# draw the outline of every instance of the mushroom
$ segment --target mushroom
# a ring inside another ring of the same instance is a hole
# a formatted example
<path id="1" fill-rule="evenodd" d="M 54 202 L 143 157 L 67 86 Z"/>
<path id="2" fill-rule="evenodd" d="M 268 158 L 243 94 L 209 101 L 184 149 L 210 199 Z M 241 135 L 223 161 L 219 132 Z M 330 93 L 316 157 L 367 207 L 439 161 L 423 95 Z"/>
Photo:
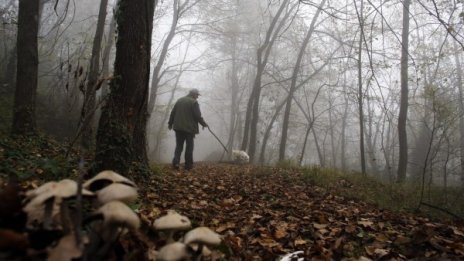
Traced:
<path id="1" fill-rule="evenodd" d="M 95 213 L 95 215 L 101 215 L 103 218 L 103 224 L 109 226 L 123 226 L 135 230 L 140 227 L 140 222 L 139 218 L 135 212 L 123 203 L 118 201 L 112 201 L 107 203 L 98 209 Z"/>
<path id="2" fill-rule="evenodd" d="M 56 245 L 52 248 L 48 250 L 48 254 L 47 261 L 70 261 L 82 258 L 83 251 L 82 248 L 76 241 L 76 237 L 75 234 L 68 234 L 60 239 Z M 84 237 L 84 243 L 88 242 L 87 241 L 87 237 Z"/>
<path id="3" fill-rule="evenodd" d="M 128 229 L 131 230 L 137 230 L 140 226 L 140 220 L 136 213 L 126 205 L 124 203 L 117 201 L 112 201 L 105 204 L 98 209 L 90 216 L 85 219 L 84 225 L 97 220 L 102 221 L 94 223 L 89 233 L 89 243 L 86 249 L 83 260 L 89 259 L 91 257 L 92 260 L 106 260 L 105 256 L 111 250 L 119 236 Z"/>
<path id="4" fill-rule="evenodd" d="M 211 246 L 215 246 L 220 245 L 221 241 L 220 235 L 210 229 L 206 227 L 198 227 L 194 229 L 185 234 L 183 242 L 188 245 L 194 244 L 198 244 L 198 248 L 195 253 L 196 259 L 196 260 L 200 260 L 204 245 Z"/>
<path id="5" fill-rule="evenodd" d="M 167 235 L 167 242 L 168 244 L 173 242 L 173 235 L 175 231 L 184 230 L 191 228 L 191 222 L 188 217 L 180 215 L 180 214 L 173 210 L 169 210 L 167 215 L 166 215 L 155 220 L 153 226 L 154 229 L 160 231 L 166 231 Z"/>
<path id="6" fill-rule="evenodd" d="M 51 190 L 55 187 L 57 186 L 58 182 L 53 181 L 42 184 L 41 186 L 40 186 L 32 190 L 27 191 L 26 194 L 26 199 L 31 199 L 43 193 Z"/>
<path id="7" fill-rule="evenodd" d="M 46 229 L 50 228 L 51 224 L 51 217 L 61 212 L 61 217 L 62 225 L 65 225 L 64 218 L 66 218 L 67 204 L 64 203 L 63 199 L 68 199 L 77 195 L 78 189 L 78 184 L 74 181 L 69 179 L 65 179 L 58 182 L 48 182 L 34 190 L 26 193 L 31 200 L 26 205 L 23 209 L 28 215 L 28 224 L 30 225 L 32 222 L 37 221 L 43 224 Z M 82 195 L 89 196 L 94 196 L 92 192 L 82 189 Z"/>
<path id="8" fill-rule="evenodd" d="M 129 186 L 125 184 L 118 183 L 114 183 L 96 192 L 98 200 L 101 204 L 105 204 L 111 201 L 116 201 L 114 200 L 121 201 L 127 203 L 131 203 L 137 199 L 138 194 L 136 188 Z"/>
<path id="9" fill-rule="evenodd" d="M 187 245 L 184 244 L 179 242 L 173 242 L 175 243 L 168 244 L 161 248 L 156 257 L 156 261 L 173 261 L 188 260 L 190 256 Z"/>
<path id="10" fill-rule="evenodd" d="M 83 185 L 83 187 L 89 190 L 94 192 L 100 190 L 105 187 L 113 183 L 119 183 L 127 185 L 127 186 L 136 187 L 135 183 L 123 176 L 113 171 L 109 170 L 106 170 L 99 173 L 94 177 L 93 178 L 86 181 Z"/>

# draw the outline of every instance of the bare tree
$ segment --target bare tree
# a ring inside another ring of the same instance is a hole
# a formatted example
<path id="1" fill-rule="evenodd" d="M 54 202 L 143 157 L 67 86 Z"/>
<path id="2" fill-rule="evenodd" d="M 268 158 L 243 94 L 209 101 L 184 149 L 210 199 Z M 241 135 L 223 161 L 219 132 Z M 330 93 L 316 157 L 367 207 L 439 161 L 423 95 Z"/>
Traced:
<path id="1" fill-rule="evenodd" d="M 408 151 L 407 136 L 406 125 L 408 110 L 408 95 L 409 91 L 408 82 L 408 64 L 409 30 L 409 14 L 410 0 L 405 0 L 403 3 L 403 20 L 401 57 L 401 97 L 399 113 L 398 120 L 398 128 L 399 150 L 399 157 L 397 173 L 397 181 L 401 183 L 405 180 L 407 171 L 408 157 Z"/>
<path id="2" fill-rule="evenodd" d="M 365 1 L 361 0 L 359 11 L 356 6 L 356 11 L 360 27 L 359 32 L 360 30 L 360 35 L 358 43 L 358 57 L 357 61 L 358 69 L 358 87 L 357 100 L 358 104 L 359 126 L 360 150 L 361 172 L 366 175 L 365 147 L 364 144 L 364 108 L 363 102 L 364 94 L 363 87 L 362 64 L 362 56 L 364 37 L 364 15 L 363 17 L 364 2 Z M 354 4 L 356 5 L 357 0 L 354 0 Z"/>
<path id="3" fill-rule="evenodd" d="M 279 19 L 285 9 L 288 5 L 289 0 L 284 0 L 273 18 L 266 32 L 266 35 L 264 41 L 257 50 L 257 69 L 255 78 L 249 100 L 248 99 L 244 130 L 244 134 L 241 147 L 242 151 L 248 149 L 248 153 L 250 157 L 250 161 L 254 162 L 257 138 L 257 127 L 259 119 L 259 103 L 261 92 L 261 79 L 266 66 L 274 43 L 286 22 L 292 11 L 296 6 L 296 4 L 291 7 L 285 14 L 283 18 L 279 21 Z"/>
<path id="4" fill-rule="evenodd" d="M 85 149 L 92 148 L 94 139 L 93 122 L 96 104 L 96 91 L 98 86 L 99 80 L 98 81 L 100 70 L 100 57 L 101 47 L 107 11 L 108 0 L 101 0 L 100 3 L 99 13 L 97 23 L 92 49 L 92 53 L 90 61 L 90 65 L 86 87 L 84 93 L 84 100 L 81 115 L 81 124 L 83 129 L 81 143 Z M 102 80 L 100 80 L 100 85 L 101 87 Z"/>
<path id="5" fill-rule="evenodd" d="M 461 181 L 464 185 L 464 105 L 463 82 L 463 75 L 462 66 L 460 58 L 460 53 L 458 50 L 457 45 L 454 41 L 454 47 L 455 51 L 454 55 L 456 66 L 456 76 L 457 80 L 456 83 L 456 87 L 458 91 L 458 95 L 459 99 L 458 101 L 459 115 L 459 120 L 460 152 L 461 174 Z"/>
<path id="6" fill-rule="evenodd" d="M 322 9 L 325 4 L 326 0 L 322 0 L 315 14 L 314 15 L 305 37 L 302 44 L 297 57 L 297 60 L 293 69 L 289 91 L 287 98 L 284 115 L 282 129 L 280 144 L 279 153 L 279 161 L 285 160 L 285 153 L 287 138 L 288 129 L 292 99 L 297 85 L 297 81 L 303 57 L 305 53 L 306 48 L 312 35 L 314 31 L 316 22 Z"/>

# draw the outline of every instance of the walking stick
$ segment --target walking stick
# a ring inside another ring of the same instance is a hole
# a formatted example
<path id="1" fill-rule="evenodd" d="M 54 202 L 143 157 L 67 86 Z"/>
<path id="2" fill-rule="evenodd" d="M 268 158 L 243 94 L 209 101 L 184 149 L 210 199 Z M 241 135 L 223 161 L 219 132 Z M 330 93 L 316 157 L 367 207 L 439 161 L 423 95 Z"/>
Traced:
<path id="1" fill-rule="evenodd" d="M 213 132 L 210 128 L 209 126 L 207 127 L 210 132 L 217 140 L 222 146 L 227 153 L 228 153 L 228 151 L 226 147 L 221 141 Z"/>

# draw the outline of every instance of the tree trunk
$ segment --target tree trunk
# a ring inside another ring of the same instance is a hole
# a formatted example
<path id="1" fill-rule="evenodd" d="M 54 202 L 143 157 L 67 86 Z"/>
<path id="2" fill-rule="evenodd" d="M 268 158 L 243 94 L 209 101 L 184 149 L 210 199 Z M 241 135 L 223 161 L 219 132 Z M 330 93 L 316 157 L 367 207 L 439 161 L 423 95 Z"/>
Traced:
<path id="1" fill-rule="evenodd" d="M 307 144 L 308 139 L 310 131 L 312 130 L 312 122 L 307 128 L 304 137 L 304 139 L 302 148 L 298 162 L 298 165 L 301 166 L 302 166 L 302 164 L 306 150 Z"/>
<path id="2" fill-rule="evenodd" d="M 102 56 L 102 76 L 106 79 L 110 76 L 109 63 L 110 59 L 111 49 L 112 49 L 115 35 L 115 31 L 116 21 L 114 15 L 111 20 L 110 25 L 108 31 L 107 41 L 104 48 Z M 102 84 L 101 90 L 101 94 L 104 98 L 108 93 L 108 89 L 107 80 L 105 80 Z"/>
<path id="3" fill-rule="evenodd" d="M 137 1 L 121 0 L 119 3 L 117 20 L 118 28 L 118 39 L 116 45 L 116 54 L 114 70 L 114 78 L 109 85 L 111 90 L 106 103 L 102 109 L 97 136 L 95 167 L 95 171 L 106 169 L 111 169 L 125 174 L 129 170 L 131 162 L 136 161 L 148 169 L 148 161 L 146 153 L 146 138 L 145 134 L 147 114 L 148 90 L 150 67 L 151 39 L 154 5 L 154 0 L 141 0 Z M 140 10 L 144 10 L 141 16 Z"/>
<path id="4" fill-rule="evenodd" d="M 342 119 L 340 139 L 340 145 L 341 149 L 340 150 L 341 163 L 341 167 L 342 171 L 347 169 L 346 156 L 346 125 L 348 113 L 348 109 L 349 105 L 346 88 L 347 81 L 346 78 L 346 72 L 344 72 L 343 88 L 344 98 L 344 110 Z"/>
<path id="5" fill-rule="evenodd" d="M 316 22 L 324 4 L 325 4 L 326 0 L 322 0 L 314 16 L 308 29 L 307 34 L 304 39 L 301 47 L 298 54 L 297 60 L 293 69 L 291 80 L 291 84 L 287 98 L 285 110 L 284 114 L 282 130 L 279 151 L 279 161 L 285 160 L 285 153 L 287 138 L 289 121 L 290 115 L 291 105 L 294 93 L 296 88 L 296 84 L 303 57 L 307 46 L 314 30 Z"/>
<path id="6" fill-rule="evenodd" d="M 454 48 L 456 49 L 456 53 L 454 55 L 456 65 L 457 75 L 456 73 L 457 79 L 457 86 L 459 97 L 458 107 L 459 109 L 459 122 L 460 144 L 460 153 L 461 175 L 461 181 L 464 185 L 464 109 L 463 78 L 463 74 L 460 56 L 461 53 L 455 41 L 454 41 Z"/>
<path id="7" fill-rule="evenodd" d="M 179 7 L 179 0 L 173 0 L 173 15 L 170 30 L 163 44 L 163 46 L 156 65 L 153 70 L 151 86 L 150 96 L 148 104 L 148 113 L 150 116 L 154 109 L 156 101 L 158 89 L 159 87 L 159 83 L 161 79 L 161 69 L 164 63 L 168 53 L 169 47 L 176 33 L 176 30 L 179 17 L 179 13 L 182 9 L 182 7 Z"/>
<path id="8" fill-rule="evenodd" d="M 313 135 L 317 151 L 320 165 L 321 167 L 325 167 L 325 157 L 322 151 L 321 150 L 316 133 L 314 128 L 311 128 Z"/>
<path id="9" fill-rule="evenodd" d="M 336 146 L 335 135 L 334 131 L 335 125 L 333 118 L 334 118 L 333 113 L 333 99 L 329 93 L 328 101 L 329 103 L 328 117 L 329 119 L 329 133 L 330 137 L 331 155 L 331 167 L 336 169 L 337 165 Z"/>
<path id="10" fill-rule="evenodd" d="M 10 52 L 9 52 L 7 65 L 6 67 L 4 79 L 5 79 L 6 86 L 1 86 L 5 88 L 5 93 L 10 94 L 14 93 L 15 89 L 16 81 L 17 59 L 17 46 L 14 46 Z"/>
<path id="11" fill-rule="evenodd" d="M 364 1 L 361 1 L 360 12 L 358 15 L 358 20 L 360 24 L 360 35 L 358 44 L 358 58 L 357 62 L 358 66 L 358 91 L 357 95 L 358 103 L 359 124 L 360 148 L 361 172 L 363 175 L 366 174 L 365 150 L 364 141 L 364 122 L 363 101 L 362 66 L 362 49 L 364 34 L 364 24 L 363 9 L 363 5 Z"/>
<path id="12" fill-rule="evenodd" d="M 375 134 L 372 126 L 374 122 L 373 118 L 374 116 L 374 109 L 371 108 L 371 103 L 369 99 L 367 99 L 367 133 L 366 137 L 367 153 L 369 157 L 370 173 L 375 174 L 373 175 L 378 176 L 379 172 L 379 167 L 377 163 L 377 158 L 375 154 L 376 150 L 377 139 L 379 131 L 379 126 L 378 124 L 375 128 Z"/>
<path id="13" fill-rule="evenodd" d="M 403 182 L 406 178 L 408 159 L 408 149 L 407 138 L 406 125 L 408 109 L 408 62 L 409 30 L 409 12 L 410 0 L 405 0 L 403 3 L 403 18 L 402 41 L 401 64 L 401 94 L 400 107 L 398 119 L 398 128 L 399 150 L 399 157 L 397 175 L 397 182 Z"/>
<path id="14" fill-rule="evenodd" d="M 270 133 L 279 114 L 282 109 L 286 103 L 286 100 L 283 101 L 283 102 L 278 105 L 274 114 L 270 121 L 270 122 L 263 136 L 263 140 L 262 142 L 260 154 L 259 159 L 259 163 L 264 164 L 265 160 L 265 153 L 267 145 L 268 140 L 270 136 Z"/>
<path id="15" fill-rule="evenodd" d="M 235 139 L 235 135 L 238 111 L 239 110 L 238 97 L 239 88 L 238 77 L 238 71 L 237 48 L 237 38 L 235 34 L 234 34 L 231 40 L 232 42 L 232 66 L 230 78 L 231 78 L 231 103 L 230 107 L 229 126 L 229 136 L 227 146 L 230 155 L 232 151 Z"/>
<path id="16" fill-rule="evenodd" d="M 94 138 L 93 121 L 96 108 L 96 90 L 99 76 L 100 66 L 100 58 L 101 46 L 104 30 L 108 0 L 101 0 L 100 3 L 99 12 L 95 34 L 93 41 L 92 52 L 87 84 L 84 94 L 84 101 L 81 114 L 81 123 L 83 129 L 81 143 L 84 148 L 89 149 L 94 145 Z"/>
<path id="17" fill-rule="evenodd" d="M 13 123 L 11 133 L 14 135 L 36 135 L 36 119 L 35 115 L 36 103 L 36 96 L 38 77 L 38 45 L 39 11 L 39 1 L 33 0 L 20 0 L 19 5 L 17 41 L 17 71 L 16 86 L 13 113 Z"/>

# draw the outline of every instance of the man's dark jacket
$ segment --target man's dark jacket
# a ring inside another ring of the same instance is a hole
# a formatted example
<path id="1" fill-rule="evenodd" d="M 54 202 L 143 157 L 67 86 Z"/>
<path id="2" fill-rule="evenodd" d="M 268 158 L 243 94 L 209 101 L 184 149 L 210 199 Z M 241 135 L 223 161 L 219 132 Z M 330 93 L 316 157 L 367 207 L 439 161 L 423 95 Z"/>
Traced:
<path id="1" fill-rule="evenodd" d="M 199 133 L 199 128 L 198 123 L 205 127 L 207 125 L 202 117 L 199 106 L 197 100 L 192 97 L 188 95 L 177 100 L 176 104 L 171 112 L 168 124 L 176 131 L 183 131 L 188 133 L 197 134 Z"/>

